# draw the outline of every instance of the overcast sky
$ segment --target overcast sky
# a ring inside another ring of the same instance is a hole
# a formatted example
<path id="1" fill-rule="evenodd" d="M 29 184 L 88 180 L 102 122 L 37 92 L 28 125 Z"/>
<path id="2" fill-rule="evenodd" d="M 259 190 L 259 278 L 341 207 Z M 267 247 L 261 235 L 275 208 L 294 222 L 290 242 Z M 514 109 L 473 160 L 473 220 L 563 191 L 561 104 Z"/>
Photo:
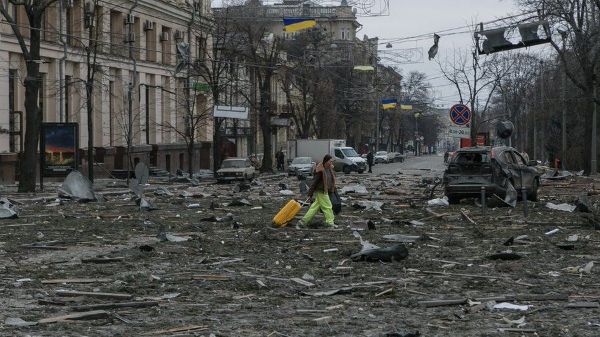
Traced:
<path id="1" fill-rule="evenodd" d="M 516 14 L 521 12 L 512 0 L 390 0 L 390 15 L 377 17 L 360 17 L 359 22 L 364 26 L 357 35 L 361 38 L 365 34 L 371 37 L 379 37 L 383 44 L 390 39 L 404 38 L 413 36 L 437 32 L 453 28 L 469 26 L 474 22 L 486 22 Z M 431 37 L 419 38 L 415 41 L 392 42 L 392 50 L 414 48 L 422 48 L 423 54 L 422 63 L 414 64 L 398 64 L 404 74 L 416 70 L 426 73 L 439 99 L 436 103 L 445 107 L 457 102 L 456 92 L 448 82 L 442 78 L 437 62 L 427 60 L 427 52 L 433 43 L 432 33 Z M 469 51 L 473 49 L 472 33 L 464 33 L 443 37 L 444 33 L 440 33 L 439 52 L 437 57 L 442 60 L 453 55 L 456 50 Z M 469 30 L 464 28 L 449 33 L 454 33 Z M 379 49 L 386 50 L 385 43 Z"/>

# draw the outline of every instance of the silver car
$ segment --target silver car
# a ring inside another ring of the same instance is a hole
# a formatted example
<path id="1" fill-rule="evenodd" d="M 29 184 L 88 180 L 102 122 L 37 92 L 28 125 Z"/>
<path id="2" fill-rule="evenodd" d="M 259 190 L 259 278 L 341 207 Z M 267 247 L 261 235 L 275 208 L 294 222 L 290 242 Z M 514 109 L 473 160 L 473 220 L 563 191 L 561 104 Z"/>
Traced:
<path id="1" fill-rule="evenodd" d="M 288 167 L 288 174 L 291 176 L 301 174 L 305 176 L 311 175 L 315 168 L 315 163 L 311 157 L 295 157 L 292 161 Z"/>
<path id="2" fill-rule="evenodd" d="M 238 180 L 249 180 L 253 179 L 257 175 L 256 171 L 254 167 L 251 163 L 249 159 L 245 158 L 230 158 L 223 161 L 220 168 L 217 172 L 217 181 L 222 182 Z"/>

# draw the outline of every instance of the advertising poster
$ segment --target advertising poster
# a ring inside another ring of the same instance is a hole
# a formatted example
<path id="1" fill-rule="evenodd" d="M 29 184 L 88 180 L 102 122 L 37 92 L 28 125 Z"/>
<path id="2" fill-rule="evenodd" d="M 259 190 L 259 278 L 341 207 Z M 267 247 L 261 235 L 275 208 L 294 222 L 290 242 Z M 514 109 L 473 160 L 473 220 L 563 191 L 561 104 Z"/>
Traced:
<path id="1" fill-rule="evenodd" d="M 42 164 L 42 171 L 45 176 L 65 176 L 77 167 L 78 129 L 78 123 L 42 123 L 41 134 Z"/>

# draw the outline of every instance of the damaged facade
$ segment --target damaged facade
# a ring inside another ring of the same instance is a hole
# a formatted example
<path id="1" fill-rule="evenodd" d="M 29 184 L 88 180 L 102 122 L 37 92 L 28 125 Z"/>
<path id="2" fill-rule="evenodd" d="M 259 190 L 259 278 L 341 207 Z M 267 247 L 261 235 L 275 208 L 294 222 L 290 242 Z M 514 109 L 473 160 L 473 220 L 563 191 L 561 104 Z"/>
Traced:
<path id="1" fill-rule="evenodd" d="M 101 176 L 112 170 L 126 168 L 126 137 L 128 118 L 128 87 L 136 73 L 136 87 L 131 89 L 133 147 L 132 161 L 146 162 L 153 166 L 171 171 L 187 168 L 188 158 L 185 143 L 177 131 L 185 129 L 184 113 L 177 103 L 185 91 L 185 79 L 174 72 L 178 61 L 176 43 L 191 42 L 191 59 L 201 59 L 210 38 L 208 30 L 202 23 L 210 19 L 210 1 L 195 1 L 189 5 L 182 1 L 166 1 L 150 0 L 125 2 L 99 1 L 92 12 L 92 2 L 75 0 L 65 2 L 62 11 L 59 2 L 55 2 L 45 11 L 42 31 L 39 103 L 44 122 L 74 122 L 79 124 L 79 144 L 81 151 L 85 150 L 88 141 L 86 99 L 84 82 L 87 76 L 87 66 L 84 50 L 89 43 L 87 27 L 89 20 L 100 26 L 98 32 L 100 43 L 94 92 L 94 144 L 97 175 Z M 0 100 L 0 154 L 0 171 L 4 182 L 14 181 L 17 154 L 23 150 L 25 98 L 23 82 L 26 75 L 25 63 L 13 31 L 2 17 L 0 28 L 0 59 L 5 66 L 0 67 L 0 89 L 8 98 Z M 198 141 L 193 165 L 194 169 L 209 168 L 212 133 L 210 120 L 198 132 Z M 29 23 L 23 7 L 9 4 L 8 11 L 13 14 L 26 40 L 29 33 Z M 210 95 L 198 92 L 196 109 L 210 109 Z M 188 42 L 187 26 L 192 17 L 192 10 L 196 11 L 194 33 Z M 128 48 L 132 42 L 136 68 L 129 57 Z M 61 30 L 64 35 L 65 51 L 60 37 Z M 128 35 L 129 24 L 134 34 Z M 167 123 L 175 127 L 163 127 Z M 133 5 L 132 15 L 128 14 Z"/>

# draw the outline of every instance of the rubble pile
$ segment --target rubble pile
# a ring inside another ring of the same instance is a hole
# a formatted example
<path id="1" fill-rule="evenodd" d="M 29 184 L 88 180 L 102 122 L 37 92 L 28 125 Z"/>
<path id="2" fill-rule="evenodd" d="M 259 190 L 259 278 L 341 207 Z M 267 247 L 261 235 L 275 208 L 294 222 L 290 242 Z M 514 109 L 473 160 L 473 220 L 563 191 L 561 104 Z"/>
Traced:
<path id="1" fill-rule="evenodd" d="M 381 175 L 351 174 L 338 176 L 338 188 L 342 201 L 342 212 L 336 218 L 337 229 L 326 229 L 319 214 L 310 228 L 273 227 L 272 217 L 291 198 L 304 202 L 307 182 L 284 174 L 262 175 L 251 182 L 216 184 L 210 179 L 173 179 L 163 175 L 149 175 L 148 168 L 141 167 L 132 185 L 110 181 L 97 183 L 92 190 L 80 174 L 68 179 L 57 194 L 58 186 L 34 197 L 5 193 L 0 228 L 0 271 L 4 282 L 0 286 L 0 335 L 89 336 L 137 335 L 242 336 L 477 336 L 510 333 L 546 336 L 600 335 L 598 284 L 599 201 L 600 179 L 575 175 L 550 175 L 542 183 L 539 202 L 517 202 L 515 209 L 488 200 L 485 207 L 471 198 L 451 206 L 436 185 L 441 171 L 417 170 Z"/>

